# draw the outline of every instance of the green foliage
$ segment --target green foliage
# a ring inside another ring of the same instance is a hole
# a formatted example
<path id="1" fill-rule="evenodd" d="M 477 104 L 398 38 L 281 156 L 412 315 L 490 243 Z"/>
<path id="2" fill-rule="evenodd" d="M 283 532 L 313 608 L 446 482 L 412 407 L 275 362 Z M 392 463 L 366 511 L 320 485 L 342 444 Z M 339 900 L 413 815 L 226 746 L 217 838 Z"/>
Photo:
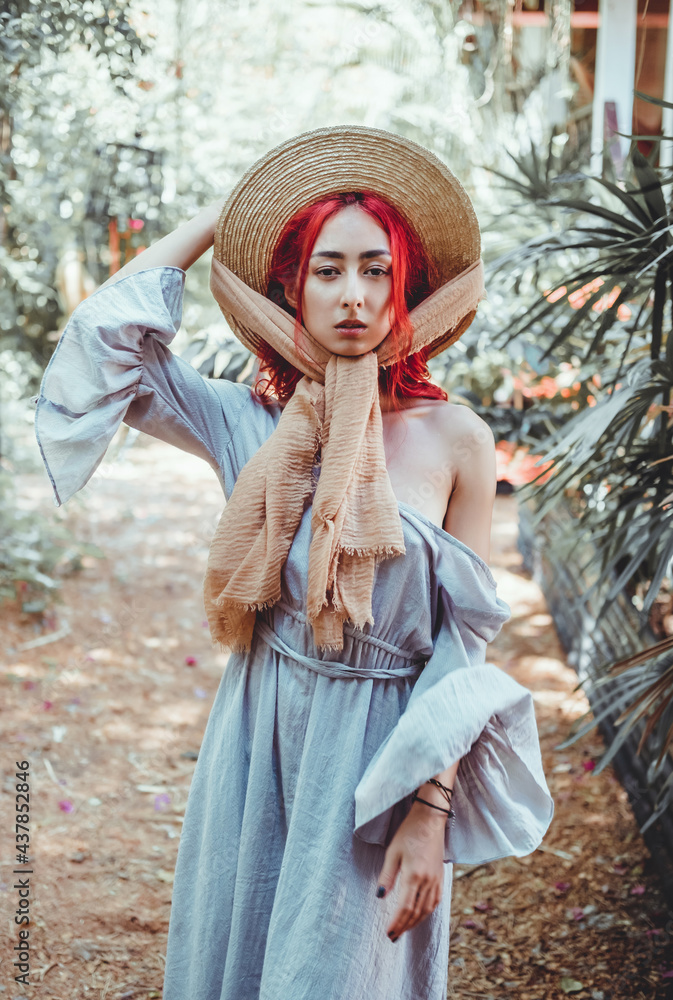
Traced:
<path id="1" fill-rule="evenodd" d="M 59 56 L 68 51 L 76 44 L 84 45 L 97 57 L 106 60 L 110 77 L 115 81 L 127 80 L 131 74 L 129 67 L 140 47 L 140 42 L 127 17 L 128 0 L 119 0 L 113 5 L 94 0 L 5 0 L 0 16 L 2 31 L 0 35 L 0 49 L 5 79 L 17 78 L 25 67 L 39 67 L 47 51 Z M 4 100 L 0 105 L 5 110 L 12 110 Z"/>
<path id="2" fill-rule="evenodd" d="M 99 552 L 76 541 L 61 521 L 18 509 L 11 471 L 25 467 L 29 451 L 25 443 L 34 417 L 25 400 L 36 388 L 51 351 L 64 305 L 59 293 L 59 268 L 65 248 L 74 245 L 70 215 L 75 205 L 85 203 L 89 188 L 90 165 L 97 162 L 96 151 L 100 138 L 90 126 L 94 118 L 91 102 L 113 93 L 120 101 L 130 80 L 135 79 L 137 58 L 146 48 L 129 21 L 127 0 L 105 5 L 98 0 L 7 0 L 0 11 L 0 290 L 0 382 L 2 409 L 0 488 L 0 600 L 20 598 L 24 611 L 39 612 L 58 595 L 60 577 L 80 567 L 82 555 Z M 106 238 L 108 218 L 92 218 L 88 237 L 95 242 Z"/>
<path id="3" fill-rule="evenodd" d="M 6 349 L 0 351 L 0 410 L 2 431 L 11 427 L 12 434 L 3 433 L 0 439 L 0 604 L 6 600 L 19 599 L 23 612 L 40 613 L 59 597 L 60 582 L 63 577 L 80 569 L 84 555 L 103 556 L 97 547 L 78 541 L 64 523 L 64 519 L 56 515 L 49 517 L 30 510 L 17 502 L 15 473 L 19 470 L 43 470 L 34 436 L 34 411 L 28 402 L 29 389 L 40 373 L 40 367 L 29 353 Z"/>
<path id="4" fill-rule="evenodd" d="M 39 514 L 18 509 L 10 475 L 0 468 L 0 605 L 4 600 L 20 598 L 22 611 L 30 613 L 42 613 L 57 594 L 61 578 L 82 568 L 82 557 L 86 555 L 102 557 L 103 553 L 95 546 L 77 541 L 65 526 Z"/>
<path id="5" fill-rule="evenodd" d="M 619 730 L 604 754 L 595 770 L 596 775 L 609 765 L 637 727 L 640 732 L 638 752 L 648 743 L 651 762 L 648 772 L 648 779 L 653 785 L 658 779 L 673 742 L 673 661 L 670 652 L 673 647 L 673 637 L 668 637 L 652 647 L 646 648 L 640 653 L 617 661 L 610 666 L 606 673 L 591 682 L 592 691 L 597 691 L 607 685 L 613 684 L 613 693 L 607 705 L 595 717 L 590 710 L 575 721 L 570 738 L 560 744 L 559 749 L 567 747 L 589 732 L 606 717 L 620 713 L 616 720 Z M 640 831 L 645 832 L 673 803 L 673 773 L 660 782 L 652 812 Z"/>
<path id="6" fill-rule="evenodd" d="M 20 346 L 45 364 L 52 350 L 48 335 L 57 329 L 64 303 L 59 299 L 57 272 L 64 249 L 74 244 L 71 219 L 76 204 L 84 204 L 89 193 L 91 168 L 98 163 L 97 146 L 100 140 L 91 126 L 93 118 L 92 100 L 115 98 L 120 101 L 136 71 L 136 59 L 146 49 L 127 17 L 128 0 L 106 5 L 97 0 L 74 3 L 67 0 L 7 0 L 0 13 L 0 279 L 0 346 Z M 107 241 L 107 218 L 92 219 L 88 239 L 95 244 Z"/>
<path id="7" fill-rule="evenodd" d="M 606 597 L 606 604 L 629 582 L 647 579 L 650 583 L 642 610 L 647 613 L 656 597 L 673 553 L 671 542 L 673 519 L 673 430 L 667 409 L 673 380 L 673 340 L 663 309 L 671 286 L 670 237 L 667 205 L 656 173 L 636 149 L 631 156 L 633 179 L 623 190 L 607 181 L 597 181 L 617 204 L 610 206 L 587 199 L 558 197 L 546 199 L 545 205 L 571 211 L 572 219 L 563 231 L 528 241 L 518 256 L 511 254 L 497 266 L 523 270 L 534 259 L 538 267 L 538 286 L 545 290 L 504 335 L 507 342 L 523 334 L 533 335 L 545 358 L 572 362 L 583 348 L 581 363 L 589 366 L 594 407 L 578 411 L 542 442 L 547 465 L 525 494 L 535 493 L 538 520 L 567 492 L 579 500 L 577 546 L 589 535 L 596 542 L 600 581 L 616 573 L 615 583 Z M 542 262 L 561 254 L 576 261 L 569 274 L 551 275 Z M 601 299 L 604 307 L 599 311 L 593 308 Z"/>
<path id="8" fill-rule="evenodd" d="M 673 411 L 670 404 L 673 384 L 673 265 L 672 212 L 665 181 L 633 145 L 624 182 L 596 178 L 582 178 L 584 193 L 569 193 L 564 178 L 515 183 L 529 204 L 542 205 L 548 229 L 498 260 L 495 269 L 528 283 L 526 304 L 499 340 L 509 343 L 523 336 L 542 348 L 541 358 L 572 365 L 590 389 L 592 406 L 583 406 L 543 437 L 536 450 L 544 454 L 544 465 L 536 479 L 520 492 L 524 499 L 534 498 L 537 523 L 561 500 L 570 501 L 577 515 L 572 537 L 559 540 L 565 559 L 579 559 L 578 552 L 591 553 L 582 570 L 592 568 L 594 581 L 583 593 L 584 602 L 600 594 L 599 618 L 625 589 L 634 594 L 638 587 L 646 592 L 638 604 L 643 626 L 663 585 L 673 577 Z M 673 641 L 666 640 L 635 658 L 603 664 L 604 679 L 597 686 L 617 678 L 621 728 L 601 763 L 605 767 L 636 726 L 645 722 L 644 733 L 658 757 L 655 773 L 673 742 L 673 679 L 670 651 Z M 673 782 L 668 782 L 659 799 L 657 816 L 673 802 Z M 598 722 L 596 718 L 573 736 L 575 740 Z"/>

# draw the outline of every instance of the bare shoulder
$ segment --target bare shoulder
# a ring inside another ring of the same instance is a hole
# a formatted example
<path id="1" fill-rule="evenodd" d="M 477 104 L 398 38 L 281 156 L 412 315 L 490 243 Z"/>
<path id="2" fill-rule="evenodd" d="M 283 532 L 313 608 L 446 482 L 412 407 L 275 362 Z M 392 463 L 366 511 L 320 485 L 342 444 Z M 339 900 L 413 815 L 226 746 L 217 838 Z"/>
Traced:
<path id="1" fill-rule="evenodd" d="M 495 439 L 489 424 L 478 414 L 468 406 L 439 399 L 418 398 L 408 402 L 404 407 L 404 421 L 410 421 L 423 430 L 428 442 L 433 442 L 433 447 L 440 449 L 448 460 L 456 469 L 470 458 L 474 459 L 478 455 L 486 460 L 495 453 Z M 397 414 L 384 412 L 383 417 L 397 419 Z"/>
<path id="2" fill-rule="evenodd" d="M 493 433 L 488 423 L 478 414 L 467 405 L 438 401 L 438 405 L 431 411 L 431 416 L 439 430 L 449 446 L 459 445 L 469 441 L 472 445 L 481 444 L 486 448 L 493 447 L 494 443 Z"/>
<path id="3" fill-rule="evenodd" d="M 490 556 L 490 537 L 493 508 L 497 487 L 497 468 L 495 439 L 489 423 L 467 406 L 458 404 L 446 411 L 445 426 L 448 459 L 454 471 L 453 488 L 444 521 L 444 529 L 454 537 L 463 542 L 488 563 Z"/>

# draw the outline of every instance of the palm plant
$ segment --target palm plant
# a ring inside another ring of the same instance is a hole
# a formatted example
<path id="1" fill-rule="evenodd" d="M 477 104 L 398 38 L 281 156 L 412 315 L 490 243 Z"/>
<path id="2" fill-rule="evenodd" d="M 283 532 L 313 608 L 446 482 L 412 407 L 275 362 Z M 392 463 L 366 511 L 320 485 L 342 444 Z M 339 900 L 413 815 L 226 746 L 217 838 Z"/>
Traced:
<path id="1" fill-rule="evenodd" d="M 632 143 L 624 181 L 574 176 L 554 180 L 535 172 L 535 159 L 528 158 L 525 181 L 516 180 L 517 193 L 556 218 L 546 232 L 503 256 L 492 267 L 496 275 L 530 279 L 535 297 L 500 336 L 505 344 L 524 336 L 543 348 L 541 358 L 573 365 L 587 388 L 586 405 L 549 430 L 539 447 L 545 462 L 538 476 L 518 493 L 525 500 L 534 499 L 536 525 L 561 501 L 569 503 L 575 515 L 573 537 L 558 541 L 576 561 L 579 574 L 591 570 L 592 579 L 581 599 L 598 601 L 598 618 L 625 591 L 645 591 L 639 606 L 641 633 L 646 629 L 650 611 L 673 565 L 673 321 L 673 212 L 665 191 L 668 182 Z M 657 758 L 654 772 L 662 765 L 673 743 L 673 635 L 631 657 L 603 664 L 601 679 L 582 681 L 597 688 L 618 680 L 619 732 L 596 770 L 606 766 L 638 724 L 644 724 L 639 750 L 647 739 Z M 673 800 L 673 778 L 669 778 L 661 790 L 652 822 Z M 614 702 L 600 715 L 578 728 L 564 746 L 582 736 L 616 706 Z M 580 181 L 585 189 L 580 196 L 567 189 Z"/>

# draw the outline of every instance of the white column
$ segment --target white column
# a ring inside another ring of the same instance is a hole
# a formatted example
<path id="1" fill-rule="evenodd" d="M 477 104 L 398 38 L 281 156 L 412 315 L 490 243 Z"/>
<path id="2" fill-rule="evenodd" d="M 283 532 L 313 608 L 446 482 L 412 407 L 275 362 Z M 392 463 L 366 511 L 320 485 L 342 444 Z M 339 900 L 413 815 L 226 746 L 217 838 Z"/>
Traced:
<path id="1" fill-rule="evenodd" d="M 609 102 L 615 102 L 618 131 L 628 134 L 632 133 L 633 97 L 635 68 L 637 0 L 599 0 L 599 24 L 597 36 L 596 67 L 594 89 L 592 127 L 592 173 L 600 175 L 602 166 L 602 155 L 604 136 L 605 104 Z M 629 139 L 616 137 L 611 141 L 617 144 L 623 158 L 628 153 Z"/>
<path id="2" fill-rule="evenodd" d="M 673 102 L 673 33 L 671 21 L 671 12 L 669 12 L 669 20 L 667 32 L 667 47 L 663 97 L 667 102 Z M 662 141 L 660 151 L 659 166 L 669 168 L 673 165 L 673 141 Z M 673 136 L 673 109 L 662 108 L 662 135 Z"/>

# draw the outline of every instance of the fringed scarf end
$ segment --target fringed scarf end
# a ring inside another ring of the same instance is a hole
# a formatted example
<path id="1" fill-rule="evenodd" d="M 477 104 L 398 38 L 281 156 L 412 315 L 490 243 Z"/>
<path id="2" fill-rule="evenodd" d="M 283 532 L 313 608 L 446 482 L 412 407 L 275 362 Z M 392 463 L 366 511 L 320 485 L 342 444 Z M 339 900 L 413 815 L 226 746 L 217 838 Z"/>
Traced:
<path id="1" fill-rule="evenodd" d="M 213 637 L 213 644 L 218 648 L 220 652 L 225 654 L 238 653 L 245 653 L 249 652 L 251 648 L 251 644 L 237 638 L 227 637 L 228 638 Z"/>
<path id="2" fill-rule="evenodd" d="M 226 607 L 233 607 L 245 611 L 252 612 L 269 608 L 275 605 L 279 598 L 275 598 L 264 601 L 248 602 L 238 600 L 230 597 L 223 591 L 213 602 L 214 606 L 221 611 Z"/>
<path id="3" fill-rule="evenodd" d="M 318 644 L 317 648 L 323 652 L 338 652 L 343 650 L 343 639 L 340 643 L 336 641 L 334 642 L 327 642 Z"/>
<path id="4" fill-rule="evenodd" d="M 401 545 L 395 544 L 391 545 L 362 547 L 348 546 L 340 546 L 340 551 L 352 556 L 363 557 L 375 557 L 378 561 L 396 556 L 406 554 L 406 549 L 403 543 Z"/>

